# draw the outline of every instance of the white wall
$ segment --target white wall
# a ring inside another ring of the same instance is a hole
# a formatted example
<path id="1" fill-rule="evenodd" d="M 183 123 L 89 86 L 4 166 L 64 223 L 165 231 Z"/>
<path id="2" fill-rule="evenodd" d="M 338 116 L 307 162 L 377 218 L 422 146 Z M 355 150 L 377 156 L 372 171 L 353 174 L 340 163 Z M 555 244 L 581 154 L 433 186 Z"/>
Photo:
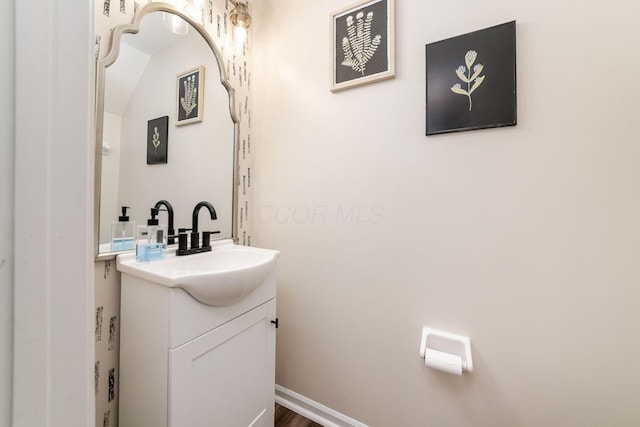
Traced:
<path id="1" fill-rule="evenodd" d="M 608 3 L 568 1 L 517 2 L 496 0 L 478 2 L 396 1 L 397 78 L 335 94 L 329 92 L 329 13 L 345 6 L 345 1 L 282 0 L 254 2 L 255 208 L 255 245 L 281 250 L 278 269 L 278 312 L 277 383 L 372 426 L 629 426 L 637 424 L 640 387 L 640 328 L 640 269 L 638 261 L 640 234 L 640 129 L 636 124 L 640 89 L 636 82 L 639 65 L 636 30 L 640 4 L 634 1 L 616 0 Z M 425 44 L 508 21 L 517 19 L 518 125 L 514 127 L 425 137 Z M 475 371 L 461 378 L 426 369 L 417 354 L 422 325 L 471 336 Z"/>
<path id="2" fill-rule="evenodd" d="M 102 153 L 102 176 L 105 177 L 101 182 L 101 189 L 100 218 L 107 218 L 112 219 L 112 221 L 102 221 L 100 224 L 100 231 L 99 233 L 100 243 L 110 243 L 111 235 L 111 226 L 113 220 L 118 220 L 118 216 L 121 212 L 120 206 L 118 206 L 119 179 L 108 179 L 119 176 L 120 164 L 120 154 L 121 116 L 104 111 L 104 124 L 103 128 L 104 136 L 104 141 L 108 142 L 110 148 L 107 154 Z"/>
<path id="3" fill-rule="evenodd" d="M 71 0 L 33 0 L 29 2 L 15 2 L 15 47 L 15 119 L 15 235 L 14 366 L 12 427 L 69 426 L 88 426 L 93 424 L 93 294 L 92 207 L 93 147 L 92 143 L 93 109 L 93 5 Z"/>
<path id="4" fill-rule="evenodd" d="M 4 94 L 0 101 L 0 160 L 0 237 L 0 304 L 0 427 L 10 427 L 11 418 L 12 362 L 13 350 L 13 225 L 14 217 L 13 213 L 14 201 L 13 193 L 14 173 L 13 161 L 14 153 L 14 104 L 15 100 L 14 83 L 14 43 L 15 43 L 13 18 L 14 6 L 13 2 L 7 2 L 3 12 L 0 16 L 0 54 L 4 58 L 0 65 L 0 73 L 3 77 L 0 83 L 0 93 Z"/>

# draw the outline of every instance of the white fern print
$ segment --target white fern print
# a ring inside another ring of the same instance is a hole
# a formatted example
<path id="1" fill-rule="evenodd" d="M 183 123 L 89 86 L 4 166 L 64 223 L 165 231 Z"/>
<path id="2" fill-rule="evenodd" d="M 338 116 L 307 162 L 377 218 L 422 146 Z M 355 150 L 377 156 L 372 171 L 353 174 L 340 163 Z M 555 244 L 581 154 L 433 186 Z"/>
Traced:
<path id="1" fill-rule="evenodd" d="M 360 72 L 364 77 L 367 62 L 374 56 L 382 39 L 382 35 L 377 35 L 372 38 L 371 29 L 374 13 L 369 11 L 364 19 L 364 12 L 359 12 L 356 16 L 356 22 L 354 22 L 353 16 L 348 16 L 346 19 L 348 37 L 342 38 L 342 44 L 344 55 L 344 59 L 341 65 L 350 67 L 355 71 Z"/>
<path id="2" fill-rule="evenodd" d="M 473 50 L 469 50 L 465 55 L 465 59 L 466 69 L 464 65 L 460 65 L 456 70 L 457 77 L 468 85 L 464 90 L 459 82 L 455 84 L 450 88 L 454 93 L 467 96 L 469 101 L 469 111 L 472 111 L 472 101 L 471 94 L 481 85 L 485 78 L 485 76 L 479 76 L 482 71 L 484 66 L 479 63 L 474 65 L 474 63 L 477 57 L 477 52 Z M 472 69 L 471 68 L 473 64 L 473 75 L 471 73 Z"/>
<path id="3" fill-rule="evenodd" d="M 160 143 L 160 135 L 158 131 L 158 127 L 157 126 L 153 128 L 155 129 L 154 130 L 152 139 L 152 143 L 154 147 L 154 154 L 157 154 L 157 148 L 159 147 Z"/>
<path id="4" fill-rule="evenodd" d="M 180 102 L 183 109 L 187 118 L 196 107 L 197 105 L 196 101 L 197 97 L 196 76 L 195 74 L 190 76 L 183 82 L 184 90 L 184 97 L 180 97 Z"/>

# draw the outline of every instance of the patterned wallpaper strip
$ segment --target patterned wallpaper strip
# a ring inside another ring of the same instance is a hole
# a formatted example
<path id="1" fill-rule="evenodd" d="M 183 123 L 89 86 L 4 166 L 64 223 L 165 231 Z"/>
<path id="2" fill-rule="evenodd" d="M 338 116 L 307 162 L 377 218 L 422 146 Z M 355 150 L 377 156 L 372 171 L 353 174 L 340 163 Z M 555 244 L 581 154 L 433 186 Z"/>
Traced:
<path id="1" fill-rule="evenodd" d="M 98 342 L 102 340 L 102 334 L 103 314 L 104 306 L 99 306 L 96 310 L 96 314 L 95 335 L 95 341 Z"/>

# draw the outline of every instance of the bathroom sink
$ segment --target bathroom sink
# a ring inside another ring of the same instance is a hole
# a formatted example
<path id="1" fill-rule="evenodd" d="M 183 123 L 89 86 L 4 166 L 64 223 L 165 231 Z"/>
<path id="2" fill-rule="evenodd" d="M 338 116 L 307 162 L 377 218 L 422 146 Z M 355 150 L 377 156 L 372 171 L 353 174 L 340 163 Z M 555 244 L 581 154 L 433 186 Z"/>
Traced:
<path id="1" fill-rule="evenodd" d="M 168 249 L 164 259 L 150 262 L 136 262 L 135 253 L 120 254 L 117 258 L 117 269 L 123 273 L 164 286 L 183 289 L 198 301 L 211 306 L 225 306 L 234 304 L 257 288 L 275 269 L 279 251 L 236 245 L 230 240 L 221 240 L 212 244 L 212 251 L 184 256 L 175 256 L 175 249 Z"/>

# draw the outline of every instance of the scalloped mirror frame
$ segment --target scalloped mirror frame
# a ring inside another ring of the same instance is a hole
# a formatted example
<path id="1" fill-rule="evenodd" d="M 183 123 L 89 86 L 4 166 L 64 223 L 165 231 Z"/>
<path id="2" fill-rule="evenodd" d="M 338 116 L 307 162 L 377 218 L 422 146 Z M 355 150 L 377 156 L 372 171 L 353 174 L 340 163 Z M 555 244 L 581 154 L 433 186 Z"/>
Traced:
<path id="1" fill-rule="evenodd" d="M 140 30 L 143 19 L 146 15 L 155 12 L 164 12 L 177 15 L 191 25 L 200 35 L 211 49 L 216 61 L 220 74 L 220 82 L 226 90 L 229 96 L 229 112 L 234 125 L 233 156 L 232 209 L 232 218 L 231 237 L 234 243 L 238 243 L 238 196 L 239 174 L 239 120 L 235 108 L 235 90 L 230 84 L 220 51 L 212 38 L 204 27 L 179 10 L 171 4 L 159 2 L 152 2 L 141 8 L 135 15 L 131 24 L 120 25 L 113 30 L 110 49 L 107 55 L 102 59 L 98 60 L 96 66 L 95 127 L 95 138 L 94 199 L 94 253 L 96 261 L 112 259 L 118 254 L 127 252 L 99 252 L 99 245 L 100 213 L 102 169 L 102 150 L 104 122 L 105 77 L 107 68 L 115 62 L 119 56 L 122 37 L 126 34 L 137 34 Z"/>

